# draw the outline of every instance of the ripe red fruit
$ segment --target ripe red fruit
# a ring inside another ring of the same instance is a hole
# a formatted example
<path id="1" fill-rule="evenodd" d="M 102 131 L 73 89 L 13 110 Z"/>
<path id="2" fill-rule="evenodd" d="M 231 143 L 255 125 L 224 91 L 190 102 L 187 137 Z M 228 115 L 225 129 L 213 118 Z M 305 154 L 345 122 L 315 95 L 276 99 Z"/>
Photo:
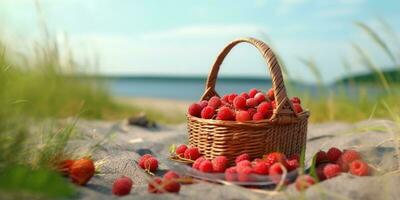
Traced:
<path id="1" fill-rule="evenodd" d="M 299 161 L 295 159 L 290 159 L 292 160 L 287 160 L 287 170 L 290 171 L 297 169 L 299 166 Z"/>
<path id="2" fill-rule="evenodd" d="M 184 156 L 186 159 L 195 160 L 201 156 L 201 155 L 197 147 L 193 147 L 186 149 L 186 150 L 184 154 Z"/>
<path id="3" fill-rule="evenodd" d="M 321 164 L 316 167 L 316 173 L 319 180 L 320 181 L 322 181 L 326 179 L 326 177 L 323 171 L 325 166 L 328 164 L 326 163 L 322 164 Z"/>
<path id="4" fill-rule="evenodd" d="M 76 160 L 71 166 L 70 169 L 70 177 L 72 181 L 73 182 L 79 185 L 86 185 L 87 182 L 91 179 L 95 172 L 95 167 L 93 161 L 90 159 L 84 158 Z"/>
<path id="5" fill-rule="evenodd" d="M 199 167 L 202 161 L 203 163 L 203 161 L 207 159 L 203 156 L 202 156 L 198 158 L 197 158 L 193 164 L 192 167 L 193 168 L 197 170 L 199 170 Z"/>
<path id="6" fill-rule="evenodd" d="M 360 160 L 356 160 L 352 162 L 351 162 L 349 166 L 350 169 L 349 170 L 351 174 L 359 176 L 365 176 L 369 175 L 369 166 L 364 162 Z"/>
<path id="7" fill-rule="evenodd" d="M 143 169 L 145 169 L 145 162 L 148 158 L 153 157 L 151 154 L 146 154 L 142 156 L 141 156 L 138 161 L 138 165 Z"/>
<path id="8" fill-rule="evenodd" d="M 180 190 L 180 184 L 176 181 L 172 179 L 163 179 L 162 182 L 163 189 L 167 192 L 172 193 L 178 193 Z"/>
<path id="9" fill-rule="evenodd" d="M 234 100 L 238 95 L 235 93 L 231 93 L 233 94 L 230 94 L 228 98 L 228 102 L 232 104 Z"/>
<path id="10" fill-rule="evenodd" d="M 258 112 L 254 114 L 252 118 L 255 122 L 256 121 L 263 120 L 264 119 L 264 115 L 261 113 Z"/>
<path id="11" fill-rule="evenodd" d="M 283 173 L 283 168 L 286 167 L 281 164 L 282 163 L 277 162 L 270 166 L 269 171 L 269 175 L 272 176 L 282 175 Z"/>
<path id="12" fill-rule="evenodd" d="M 169 172 L 168 170 L 168 172 L 164 174 L 163 178 L 166 179 L 176 179 L 180 177 L 176 172 L 170 170 Z"/>
<path id="13" fill-rule="evenodd" d="M 158 178 L 154 178 L 151 182 L 148 183 L 148 192 L 153 193 L 161 193 L 161 190 L 160 190 L 162 186 L 161 187 L 162 181 L 161 179 L 157 177 Z"/>
<path id="14" fill-rule="evenodd" d="M 227 157 L 223 156 L 219 156 L 215 157 L 212 161 L 213 168 L 213 172 L 218 173 L 223 173 L 228 166 L 228 161 Z"/>
<path id="15" fill-rule="evenodd" d="M 250 167 L 251 169 L 252 165 L 251 162 L 248 160 L 243 160 L 236 164 L 237 170 L 238 172 L 242 170 L 241 169 L 245 168 L 246 167 Z"/>
<path id="16" fill-rule="evenodd" d="M 250 98 L 246 100 L 246 106 L 250 108 L 253 108 L 257 106 L 258 105 L 258 101 L 257 100 L 253 98 Z"/>
<path id="17" fill-rule="evenodd" d="M 327 154 L 327 160 L 328 158 L 329 162 L 333 163 L 337 161 L 341 155 L 342 154 L 341 150 L 337 149 L 339 148 L 333 147 L 328 150 L 326 156 Z"/>
<path id="18" fill-rule="evenodd" d="M 250 119 L 252 119 L 252 116 L 257 112 L 255 108 L 250 108 L 246 111 L 249 112 L 250 116 Z"/>
<path id="19" fill-rule="evenodd" d="M 202 108 L 201 105 L 198 104 L 198 103 L 194 103 L 190 105 L 188 109 L 188 113 L 193 116 L 198 117 L 200 117 L 201 112 Z"/>
<path id="20" fill-rule="evenodd" d="M 315 155 L 316 159 L 316 163 L 317 165 L 319 164 L 328 162 L 328 160 L 327 155 L 325 151 L 319 150 L 321 151 L 318 151 Z"/>
<path id="21" fill-rule="evenodd" d="M 254 172 L 252 168 L 250 167 L 244 167 L 240 170 L 238 170 L 238 180 L 241 182 L 248 182 L 252 181 L 251 173 L 252 174 Z"/>
<path id="22" fill-rule="evenodd" d="M 259 91 L 255 88 L 251 89 L 250 89 L 248 93 L 250 98 L 254 98 L 254 97 Z"/>
<path id="23" fill-rule="evenodd" d="M 246 100 L 245 98 L 241 96 L 238 96 L 234 98 L 233 103 L 234 107 L 237 109 L 239 109 L 244 110 L 246 107 Z"/>
<path id="24" fill-rule="evenodd" d="M 225 170 L 225 179 L 228 181 L 237 181 L 237 174 L 236 167 L 231 167 Z"/>
<path id="25" fill-rule="evenodd" d="M 219 97 L 215 96 L 214 96 L 210 98 L 208 102 L 208 106 L 210 106 L 214 108 L 215 109 L 216 109 L 221 105 L 221 101 Z"/>
<path id="26" fill-rule="evenodd" d="M 184 153 L 188 147 L 184 144 L 182 144 L 177 147 L 175 152 L 176 154 L 177 155 L 181 157 L 184 157 Z"/>
<path id="27" fill-rule="evenodd" d="M 266 100 L 266 98 L 264 94 L 260 92 L 258 93 L 254 96 L 254 98 L 258 103 L 260 103 Z"/>
<path id="28" fill-rule="evenodd" d="M 288 160 L 293 160 L 294 159 L 298 161 L 299 163 L 300 161 L 300 155 L 298 154 L 293 154 L 287 157 Z"/>
<path id="29" fill-rule="evenodd" d="M 212 119 L 214 115 L 215 110 L 214 108 L 210 106 L 206 106 L 206 107 L 202 109 L 201 114 L 201 118 L 208 119 Z"/>
<path id="30" fill-rule="evenodd" d="M 158 168 L 158 160 L 156 158 L 152 157 L 149 158 L 144 161 L 144 169 L 146 169 L 150 171 L 151 172 L 155 172 Z"/>
<path id="31" fill-rule="evenodd" d="M 295 186 L 298 191 L 302 191 L 315 184 L 315 181 L 311 176 L 307 175 L 302 175 L 298 177 L 297 178 L 295 182 Z"/>
<path id="32" fill-rule="evenodd" d="M 207 100 L 203 100 L 198 103 L 201 107 L 201 109 L 202 109 L 208 105 L 208 101 Z M 201 112 L 201 111 L 200 110 L 200 112 Z"/>
<path id="33" fill-rule="evenodd" d="M 361 156 L 360 155 L 357 151 L 353 150 L 345 150 L 339 158 L 336 163 L 339 164 L 343 172 L 347 172 L 349 169 L 349 164 L 353 161 L 357 160 L 361 160 Z"/>
<path id="34" fill-rule="evenodd" d="M 208 173 L 212 173 L 213 171 L 213 167 L 212 162 L 208 160 L 204 160 L 204 162 L 203 160 L 199 166 L 199 170 L 202 172 Z"/>
<path id="35" fill-rule="evenodd" d="M 124 196 L 129 194 L 131 190 L 133 183 L 133 182 L 129 177 L 123 176 L 118 178 L 114 181 L 112 189 L 112 193 L 117 196 Z"/>
<path id="36" fill-rule="evenodd" d="M 245 92 L 241 93 L 240 96 L 244 97 L 246 99 L 250 98 L 249 97 L 249 95 Z"/>
<path id="37" fill-rule="evenodd" d="M 271 101 L 275 100 L 274 91 L 272 88 L 268 90 L 267 95 L 270 100 Z"/>
<path id="38" fill-rule="evenodd" d="M 267 116 L 269 110 L 270 112 L 272 109 L 272 107 L 271 102 L 262 102 L 257 108 L 257 112 L 263 114 L 263 116 Z"/>
<path id="39" fill-rule="evenodd" d="M 277 152 L 273 152 L 271 153 L 270 153 L 264 156 L 264 160 L 270 165 L 272 165 L 276 163 L 280 163 L 283 164 L 284 167 L 287 167 L 286 158 L 286 157 L 283 153 Z"/>
<path id="40" fill-rule="evenodd" d="M 303 110 L 300 104 L 295 103 L 293 104 L 294 110 L 296 113 L 300 113 L 304 111 Z"/>
<path id="41" fill-rule="evenodd" d="M 236 157 L 235 162 L 237 164 L 242 161 L 245 160 L 251 161 L 249 160 L 251 159 L 249 155 L 250 154 L 244 153 Z"/>
<path id="42" fill-rule="evenodd" d="M 271 101 L 272 108 L 275 109 L 276 107 L 276 101 L 272 100 L 274 101 Z"/>
<path id="43" fill-rule="evenodd" d="M 323 172 L 325 176 L 325 177 L 329 179 L 339 175 L 341 174 L 341 170 L 339 165 L 335 164 L 328 164 L 323 168 Z"/>
<path id="44" fill-rule="evenodd" d="M 251 117 L 249 112 L 247 111 L 238 111 L 236 114 L 236 121 L 243 122 L 252 120 L 251 119 Z"/>
<path id="45" fill-rule="evenodd" d="M 267 175 L 269 171 L 269 166 L 266 162 L 262 161 L 258 161 L 260 162 L 255 162 L 255 164 L 253 166 L 254 172 L 257 174 L 263 175 Z"/>
<path id="46" fill-rule="evenodd" d="M 222 97 L 222 101 L 225 102 L 229 102 L 229 95 L 225 95 Z"/>
<path id="47" fill-rule="evenodd" d="M 68 159 L 66 160 L 64 160 L 58 163 L 56 167 L 56 170 L 62 174 L 62 175 L 67 176 L 70 174 L 70 168 L 75 161 L 76 160 Z"/>
<path id="48" fill-rule="evenodd" d="M 291 100 L 292 103 L 295 104 L 293 103 L 301 104 L 301 102 L 300 98 L 296 97 L 292 97 Z"/>
<path id="49" fill-rule="evenodd" d="M 218 111 L 216 119 L 219 120 L 234 120 L 235 118 L 234 112 L 228 107 L 224 106 L 225 107 L 221 107 Z"/>

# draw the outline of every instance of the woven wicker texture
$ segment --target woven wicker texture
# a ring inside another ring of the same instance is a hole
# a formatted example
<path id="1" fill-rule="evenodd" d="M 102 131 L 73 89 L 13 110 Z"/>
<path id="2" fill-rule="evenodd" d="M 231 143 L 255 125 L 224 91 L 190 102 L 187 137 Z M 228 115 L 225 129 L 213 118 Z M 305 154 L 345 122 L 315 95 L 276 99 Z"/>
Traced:
<path id="1" fill-rule="evenodd" d="M 254 38 L 241 38 L 230 43 L 222 50 L 215 61 L 207 80 L 205 91 L 200 100 L 207 100 L 215 95 L 219 96 L 215 89 L 219 69 L 224 59 L 233 47 L 240 43 L 249 43 L 258 49 L 261 53 L 269 67 L 272 80 L 272 84 L 275 94 L 276 107 L 271 118 L 267 120 L 242 122 L 207 119 L 203 119 L 187 114 L 188 123 L 189 145 L 199 147 L 200 152 L 206 156 L 206 158 L 211 159 L 219 155 L 227 156 L 232 164 L 235 157 L 243 153 L 247 153 L 253 158 L 260 157 L 266 153 L 274 151 L 279 151 L 289 155 L 302 152 L 301 151 L 306 145 L 307 128 L 309 113 L 307 110 L 300 113 L 295 113 L 291 101 L 288 99 L 280 66 L 276 57 L 268 45 Z"/>

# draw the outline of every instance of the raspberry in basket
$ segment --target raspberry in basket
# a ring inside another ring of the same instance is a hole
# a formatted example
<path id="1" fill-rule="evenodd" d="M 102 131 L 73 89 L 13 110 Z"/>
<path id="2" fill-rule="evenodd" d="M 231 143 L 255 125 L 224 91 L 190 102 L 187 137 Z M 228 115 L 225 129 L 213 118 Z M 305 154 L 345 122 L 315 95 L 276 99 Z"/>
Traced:
<path id="1" fill-rule="evenodd" d="M 251 116 L 249 112 L 247 111 L 238 111 L 236 114 L 236 121 L 241 122 L 249 121 L 251 120 Z"/>
<path id="2" fill-rule="evenodd" d="M 267 116 L 268 112 L 272 110 L 272 106 L 271 102 L 262 102 L 257 108 L 257 112 L 262 114 L 263 116 Z"/>
<path id="3" fill-rule="evenodd" d="M 258 112 L 254 114 L 252 118 L 255 122 L 256 121 L 263 120 L 264 119 L 264 115 L 261 113 Z"/>
<path id="4" fill-rule="evenodd" d="M 245 92 L 243 92 L 239 95 L 245 98 L 246 99 L 250 98 L 249 97 L 249 95 Z"/>
<path id="5" fill-rule="evenodd" d="M 233 103 L 234 107 L 239 110 L 244 110 L 246 107 L 246 100 L 245 98 L 241 96 L 238 96 L 234 98 Z"/>
<path id="6" fill-rule="evenodd" d="M 235 115 L 233 109 L 232 111 L 229 107 L 223 106 L 225 107 L 221 107 L 218 112 L 217 115 L 216 119 L 219 120 L 224 120 L 228 121 L 233 120 L 235 119 Z"/>
<path id="7" fill-rule="evenodd" d="M 292 104 L 293 103 L 301 104 L 301 102 L 300 98 L 296 97 L 292 97 L 291 100 Z"/>
<path id="8" fill-rule="evenodd" d="M 254 98 L 258 103 L 260 103 L 266 100 L 266 99 L 265 95 L 261 92 L 257 93 L 254 97 Z"/>
<path id="9" fill-rule="evenodd" d="M 229 103 L 233 104 L 234 99 L 238 96 L 236 93 L 233 93 L 229 95 L 228 100 Z"/>
<path id="10" fill-rule="evenodd" d="M 201 118 L 208 119 L 212 119 L 214 115 L 215 111 L 215 109 L 214 108 L 210 106 L 206 106 L 201 112 Z"/>
<path id="11" fill-rule="evenodd" d="M 218 109 L 216 108 L 220 107 L 221 103 L 221 101 L 219 97 L 215 96 L 214 96 L 210 98 L 208 102 L 208 106 L 210 106 L 214 108 L 214 109 Z"/>
<path id="12" fill-rule="evenodd" d="M 249 96 L 250 98 L 254 98 L 254 96 L 260 91 L 255 88 L 252 89 L 250 89 L 249 92 Z"/>
<path id="13" fill-rule="evenodd" d="M 271 101 L 275 100 L 274 91 L 272 88 L 268 90 L 267 95 L 270 101 Z"/>
<path id="14" fill-rule="evenodd" d="M 253 98 L 250 98 L 246 100 L 246 106 L 250 108 L 255 108 L 258 104 L 257 100 Z"/>
<path id="15" fill-rule="evenodd" d="M 201 105 L 197 103 L 194 103 L 190 105 L 188 111 L 189 114 L 196 117 L 200 117 L 201 111 L 202 111 L 202 107 Z"/>
<path id="16" fill-rule="evenodd" d="M 296 113 L 300 113 L 304 111 L 303 110 L 300 104 L 294 103 L 293 106 Z"/>

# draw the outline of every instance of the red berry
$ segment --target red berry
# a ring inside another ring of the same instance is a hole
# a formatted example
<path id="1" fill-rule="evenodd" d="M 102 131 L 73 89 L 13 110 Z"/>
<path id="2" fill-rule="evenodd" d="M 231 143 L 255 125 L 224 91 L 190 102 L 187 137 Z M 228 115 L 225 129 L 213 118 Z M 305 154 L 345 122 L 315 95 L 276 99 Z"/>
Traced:
<path id="1" fill-rule="evenodd" d="M 237 167 L 237 171 L 240 171 L 242 168 L 247 167 L 252 167 L 252 165 L 250 161 L 248 160 L 243 160 L 239 162 L 238 162 L 236 166 Z"/>
<path id="2" fill-rule="evenodd" d="M 250 98 L 246 100 L 246 106 L 250 108 L 254 108 L 258 105 L 258 101 L 257 100 L 253 98 Z"/>
<path id="3" fill-rule="evenodd" d="M 251 117 L 248 111 L 238 111 L 236 114 L 236 121 L 243 122 L 252 120 L 251 119 Z"/>
<path id="4" fill-rule="evenodd" d="M 323 172 L 325 176 L 325 177 L 329 179 L 339 175 L 341 174 L 341 169 L 339 165 L 335 164 L 328 164 L 323 168 Z"/>
<path id="5" fill-rule="evenodd" d="M 316 173 L 319 180 L 320 181 L 322 181 L 326 179 L 326 177 L 323 171 L 325 166 L 328 164 L 326 163 L 322 164 L 321 164 L 316 167 Z"/>
<path id="6" fill-rule="evenodd" d="M 270 100 L 271 101 L 275 100 L 274 91 L 272 88 L 268 90 L 267 95 Z"/>
<path id="7" fill-rule="evenodd" d="M 327 159 L 332 163 L 336 162 L 338 160 L 342 153 L 341 150 L 337 149 L 339 148 L 333 147 L 328 150 L 326 156 L 327 154 Z"/>
<path id="8" fill-rule="evenodd" d="M 223 156 L 219 156 L 215 157 L 212 161 L 213 167 L 213 172 L 218 173 L 223 173 L 228 166 L 228 161 L 227 157 Z"/>
<path id="9" fill-rule="evenodd" d="M 196 117 L 200 117 L 201 112 L 202 108 L 201 105 L 197 104 L 198 103 L 194 103 L 190 105 L 188 111 L 189 114 Z"/>
<path id="10" fill-rule="evenodd" d="M 184 157 L 184 153 L 188 147 L 184 144 L 182 144 L 177 147 L 175 152 L 176 154 L 177 155 L 181 157 Z"/>
<path id="11" fill-rule="evenodd" d="M 180 185 L 176 180 L 170 179 L 165 179 L 162 181 L 163 189 L 166 191 L 170 193 L 178 193 L 180 190 Z"/>
<path id="12" fill-rule="evenodd" d="M 345 150 L 339 158 L 336 163 L 339 164 L 343 172 L 347 172 L 349 169 L 349 164 L 353 161 L 357 160 L 361 160 L 361 156 L 360 155 L 357 151 L 353 150 Z"/>
<path id="13" fill-rule="evenodd" d="M 116 179 L 113 184 L 112 191 L 113 194 L 119 196 L 123 196 L 129 194 L 131 190 L 133 183 L 133 182 L 129 177 L 123 176 Z"/>
<path id="14" fill-rule="evenodd" d="M 252 116 L 257 112 L 255 108 L 250 108 L 246 111 L 249 112 L 250 116 L 250 119 L 252 119 Z"/>
<path id="15" fill-rule="evenodd" d="M 292 160 L 287 160 L 287 170 L 290 171 L 297 169 L 299 166 L 299 161 L 295 159 L 290 159 Z"/>
<path id="16" fill-rule="evenodd" d="M 261 113 L 258 112 L 254 114 L 252 118 L 255 122 L 256 121 L 263 120 L 264 119 L 264 115 Z"/>
<path id="17" fill-rule="evenodd" d="M 258 161 L 260 162 L 255 162 L 254 166 L 253 167 L 255 173 L 258 174 L 263 175 L 267 175 L 269 170 L 269 166 L 266 162 L 262 161 Z"/>
<path id="18" fill-rule="evenodd" d="M 242 161 L 245 160 L 251 161 L 249 160 L 251 159 L 249 155 L 250 154 L 244 153 L 236 157 L 235 162 L 237 164 Z"/>
<path id="19" fill-rule="evenodd" d="M 146 169 L 152 172 L 155 172 L 157 170 L 158 166 L 158 162 L 156 158 L 152 157 L 149 158 L 144 161 L 144 169 Z"/>
<path id="20" fill-rule="evenodd" d="M 317 152 L 315 156 L 316 156 L 316 162 L 317 166 L 319 164 L 328 162 L 328 160 L 327 155 L 325 151 L 320 150 L 320 151 Z"/>
<path id="21" fill-rule="evenodd" d="M 146 155 L 141 156 L 138 161 L 138 165 L 143 169 L 145 169 L 145 162 L 148 158 L 153 157 L 153 156 L 149 154 L 144 154 Z"/>
<path id="22" fill-rule="evenodd" d="M 234 112 L 228 107 L 224 106 L 225 107 L 222 107 L 218 110 L 216 119 L 219 120 L 234 120 L 235 118 Z"/>
<path id="23" fill-rule="evenodd" d="M 280 163 L 283 164 L 284 167 L 287 167 L 286 158 L 287 157 L 283 154 L 279 152 L 273 152 L 271 153 L 270 153 L 264 156 L 264 160 L 270 165 L 272 165 L 276 163 Z"/>
<path id="24" fill-rule="evenodd" d="M 257 112 L 263 114 L 263 116 L 267 116 L 269 110 L 270 111 L 272 110 L 272 106 L 271 102 L 262 102 L 257 108 Z"/>
<path id="25" fill-rule="evenodd" d="M 249 93 L 249 97 L 251 98 L 255 98 L 254 97 L 259 91 L 257 89 L 253 88 L 254 89 L 250 89 L 248 95 Z"/>
<path id="26" fill-rule="evenodd" d="M 245 98 L 241 96 L 237 96 L 233 101 L 233 104 L 236 109 L 239 109 L 244 110 L 246 107 L 246 100 Z"/>
<path id="27" fill-rule="evenodd" d="M 166 179 L 178 179 L 180 176 L 175 172 L 170 170 L 169 172 L 168 170 L 168 172 L 164 174 L 163 178 Z"/>
<path id="28" fill-rule="evenodd" d="M 266 98 L 264 94 L 260 92 L 258 93 L 254 96 L 254 98 L 258 103 L 260 103 L 266 100 Z"/>
<path id="29" fill-rule="evenodd" d="M 295 103 L 293 104 L 294 110 L 296 113 L 300 113 L 304 111 L 303 110 L 300 104 Z"/>
<path id="30" fill-rule="evenodd" d="M 186 159 L 195 160 L 201 156 L 201 155 L 197 147 L 193 147 L 186 149 L 186 150 L 184 154 L 184 156 Z"/>
<path id="31" fill-rule="evenodd" d="M 245 167 L 240 170 L 240 172 L 238 169 L 238 180 L 241 182 L 248 182 L 252 181 L 251 173 L 252 174 L 254 172 L 252 168 L 250 167 Z"/>
<path id="32" fill-rule="evenodd" d="M 230 94 L 228 98 L 228 102 L 232 104 L 234 100 L 238 95 L 235 93 L 231 93 L 233 94 Z"/>
<path id="33" fill-rule="evenodd" d="M 199 166 L 199 170 L 202 172 L 208 173 L 212 173 L 213 171 L 213 166 L 212 162 L 208 160 L 204 160 L 204 162 L 203 160 Z"/>
<path id="34" fill-rule="evenodd" d="M 300 161 L 300 155 L 298 154 L 293 154 L 287 157 L 288 160 L 293 160 L 294 159 L 298 161 L 299 163 Z"/>
<path id="35" fill-rule="evenodd" d="M 268 110 L 266 116 L 265 117 L 266 119 L 270 119 L 272 117 L 273 113 L 273 111 L 272 110 Z"/>
<path id="36" fill-rule="evenodd" d="M 280 163 L 274 163 L 269 169 L 269 175 L 271 176 L 275 176 L 283 174 L 283 170 L 284 166 Z"/>
<path id="37" fill-rule="evenodd" d="M 276 107 L 276 102 L 275 101 L 271 101 L 272 108 L 275 109 Z"/>
<path id="38" fill-rule="evenodd" d="M 245 92 L 241 93 L 240 96 L 244 97 L 246 99 L 250 98 L 249 97 L 249 95 Z"/>
<path id="39" fill-rule="evenodd" d="M 231 167 L 225 170 L 225 179 L 228 181 L 237 181 L 237 174 L 236 167 Z"/>
<path id="40" fill-rule="evenodd" d="M 215 96 L 214 96 L 210 98 L 208 102 L 208 106 L 210 106 L 214 108 L 215 109 L 216 109 L 221 105 L 221 101 L 219 97 Z"/>
<path id="41" fill-rule="evenodd" d="M 302 191 L 315 184 L 315 181 L 311 176 L 307 175 L 302 175 L 298 177 L 297 178 L 295 182 L 295 186 L 298 191 Z"/>
<path id="42" fill-rule="evenodd" d="M 161 187 L 162 181 L 161 179 L 157 177 L 158 178 L 154 178 L 153 181 L 149 182 L 148 187 L 148 192 L 153 193 L 161 193 L 161 190 L 160 190 L 162 186 Z"/>
<path id="43" fill-rule="evenodd" d="M 208 101 L 207 100 L 203 100 L 198 103 L 201 107 L 201 109 L 202 109 L 208 105 Z"/>
<path id="44" fill-rule="evenodd" d="M 229 95 L 225 95 L 222 97 L 222 101 L 225 102 L 229 102 Z"/>
<path id="45" fill-rule="evenodd" d="M 351 162 L 349 166 L 350 169 L 349 170 L 351 174 L 359 176 L 365 176 L 369 175 L 369 166 L 364 162 L 360 160 L 356 160 L 352 162 Z"/>
<path id="46" fill-rule="evenodd" d="M 210 106 L 206 106 L 206 107 L 202 109 L 201 114 L 201 118 L 208 119 L 212 119 L 214 115 L 215 110 L 214 108 Z"/>
<path id="47" fill-rule="evenodd" d="M 203 163 L 203 161 L 207 159 L 203 156 L 202 156 L 198 158 L 197 158 L 193 164 L 192 167 L 193 168 L 197 170 L 199 170 L 199 167 L 202 161 Z"/>
<path id="48" fill-rule="evenodd" d="M 292 103 L 295 104 L 293 103 L 301 104 L 301 102 L 300 98 L 296 97 L 292 97 L 291 100 Z"/>

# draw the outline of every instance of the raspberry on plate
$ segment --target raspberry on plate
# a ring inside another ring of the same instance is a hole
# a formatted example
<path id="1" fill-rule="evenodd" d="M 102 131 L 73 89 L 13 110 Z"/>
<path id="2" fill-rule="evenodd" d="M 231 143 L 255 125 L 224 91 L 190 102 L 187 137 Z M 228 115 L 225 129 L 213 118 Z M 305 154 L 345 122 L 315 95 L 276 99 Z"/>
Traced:
<path id="1" fill-rule="evenodd" d="M 271 166 L 269 169 L 269 175 L 271 176 L 282 175 L 283 173 L 283 169 L 285 166 L 278 162 L 276 163 L 275 163 L 272 165 Z"/>
<path id="2" fill-rule="evenodd" d="M 326 154 L 327 154 L 327 158 L 329 161 L 329 162 L 333 163 L 337 161 L 341 155 L 342 154 L 341 150 L 337 149 L 339 148 L 333 147 L 329 149 Z"/>
<path id="3" fill-rule="evenodd" d="M 284 167 L 287 167 L 286 157 L 283 153 L 277 152 L 274 152 L 270 153 L 264 156 L 264 160 L 270 165 L 273 165 L 275 163 L 279 163 L 283 164 Z"/>
<path id="4" fill-rule="evenodd" d="M 203 160 L 199 166 L 199 170 L 202 172 L 208 173 L 212 173 L 213 171 L 213 166 L 212 162 L 208 160 L 204 160 L 204 162 Z"/>
<path id="5" fill-rule="evenodd" d="M 203 163 L 203 161 L 207 159 L 203 156 L 202 156 L 198 158 L 197 158 L 193 164 L 192 167 L 193 168 L 197 170 L 199 170 L 199 167 L 202 161 Z"/>
<path id="6" fill-rule="evenodd" d="M 351 161 L 349 168 L 350 168 L 349 170 L 351 174 L 359 176 L 368 176 L 369 174 L 369 166 L 364 162 L 360 160 L 356 160 L 352 162 Z"/>
<path id="7" fill-rule="evenodd" d="M 182 144 L 177 147 L 175 152 L 176 154 L 177 155 L 181 157 L 184 157 L 184 153 L 188 147 L 186 146 L 188 145 Z"/>
<path id="8" fill-rule="evenodd" d="M 237 174 L 236 167 L 231 167 L 225 170 L 225 179 L 228 181 L 237 181 Z"/>
<path id="9" fill-rule="evenodd" d="M 215 111 L 215 109 L 214 108 L 210 106 L 206 106 L 206 107 L 202 109 L 201 114 L 201 118 L 206 119 L 212 119 L 214 115 Z"/>
<path id="10" fill-rule="evenodd" d="M 112 189 L 112 193 L 117 196 L 124 196 L 129 194 L 131 190 L 133 183 L 133 182 L 129 177 L 123 176 L 118 178 L 114 181 Z"/>
<path id="11" fill-rule="evenodd" d="M 201 105 L 197 103 L 194 103 L 190 105 L 188 109 L 188 113 L 193 116 L 197 117 L 201 117 L 200 116 L 202 109 Z"/>
<path id="12" fill-rule="evenodd" d="M 311 176 L 307 175 L 300 175 L 302 176 L 298 176 L 295 182 L 295 186 L 298 191 L 302 191 L 306 189 L 312 185 L 314 185 L 316 183 L 314 179 Z"/>
<path id="13" fill-rule="evenodd" d="M 335 164 L 328 164 L 323 168 L 323 172 L 326 178 L 328 179 L 332 178 L 341 174 L 341 169 L 339 165 Z"/>
<path id="14" fill-rule="evenodd" d="M 245 167 L 240 170 L 240 172 L 238 169 L 238 180 L 241 182 L 248 182 L 253 181 L 253 180 L 252 176 L 251 176 L 254 171 L 253 170 L 251 167 Z"/>
<path id="15" fill-rule="evenodd" d="M 255 162 L 255 164 L 253 166 L 254 171 L 256 174 L 263 175 L 268 175 L 269 170 L 269 166 L 266 162 L 262 161 L 257 161 L 259 162 Z"/>
<path id="16" fill-rule="evenodd" d="M 218 173 L 223 173 L 228 166 L 228 161 L 227 157 L 223 156 L 219 156 L 215 157 L 212 161 L 213 167 L 213 172 Z"/>
<path id="17" fill-rule="evenodd" d="M 287 169 L 288 171 L 292 171 L 296 169 L 300 166 L 299 161 L 297 159 L 293 159 L 289 160 L 288 158 L 287 163 Z"/>
<path id="18" fill-rule="evenodd" d="M 201 155 L 197 147 L 191 147 L 187 149 L 186 150 L 184 154 L 184 156 L 186 159 L 195 160 L 201 156 Z"/>
<path id="19" fill-rule="evenodd" d="M 242 161 L 245 160 L 251 161 L 249 160 L 251 159 L 249 155 L 250 154 L 244 153 L 236 157 L 235 162 L 237 164 Z"/>

